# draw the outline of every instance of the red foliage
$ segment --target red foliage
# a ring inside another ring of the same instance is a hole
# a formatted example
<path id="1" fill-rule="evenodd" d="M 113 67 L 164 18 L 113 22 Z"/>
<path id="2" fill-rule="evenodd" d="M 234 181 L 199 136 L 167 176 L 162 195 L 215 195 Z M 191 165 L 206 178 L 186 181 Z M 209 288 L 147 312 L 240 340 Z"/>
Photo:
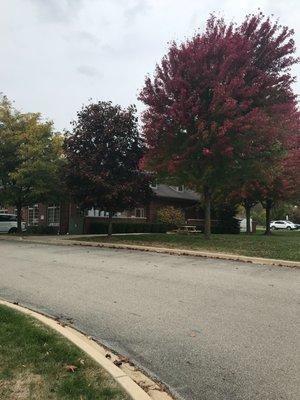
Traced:
<path id="1" fill-rule="evenodd" d="M 295 96 L 291 88 L 294 78 L 290 72 L 290 67 L 298 61 L 294 56 L 295 48 L 292 37 L 293 31 L 281 26 L 260 14 L 246 17 L 245 21 L 239 26 L 232 24 L 226 26 L 223 20 L 218 20 L 213 16 L 207 21 L 206 31 L 181 44 L 172 43 L 168 53 L 157 67 L 153 78 L 147 77 L 140 98 L 147 106 L 143 116 L 144 134 L 148 145 L 147 162 L 156 171 L 167 171 L 171 174 L 179 177 L 183 175 L 197 186 L 206 185 L 212 189 L 231 183 L 234 177 L 239 177 L 245 173 L 246 179 L 254 178 L 251 174 L 251 162 L 257 162 L 265 166 L 282 157 L 289 137 L 299 131 L 299 115 Z"/>

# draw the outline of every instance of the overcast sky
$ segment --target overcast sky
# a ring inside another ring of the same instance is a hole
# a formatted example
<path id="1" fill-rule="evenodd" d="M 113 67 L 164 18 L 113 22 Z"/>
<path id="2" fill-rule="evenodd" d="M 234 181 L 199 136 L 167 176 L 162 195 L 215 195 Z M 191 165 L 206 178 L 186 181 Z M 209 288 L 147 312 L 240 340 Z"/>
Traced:
<path id="1" fill-rule="evenodd" d="M 203 28 L 209 13 L 216 12 L 228 21 L 233 20 L 240 21 L 247 13 L 254 12 L 259 8 L 264 12 L 279 17 L 281 23 L 295 29 L 296 43 L 300 49 L 300 4 L 299 0 L 157 0 L 0 0 L 0 49 L 1 53 L 0 72 L 0 90 L 15 102 L 16 107 L 24 111 L 40 111 L 46 117 L 53 120 L 57 130 L 70 129 L 70 123 L 76 116 L 76 111 L 89 101 L 110 100 L 125 106 L 134 102 L 141 111 L 141 105 L 137 100 L 137 95 L 143 84 L 145 75 L 152 72 L 168 48 L 168 42 L 172 40 L 183 40 L 191 35 L 198 29 Z M 294 69 L 295 75 L 300 78 L 300 67 Z M 300 93 L 299 81 L 296 85 L 296 92 Z"/>

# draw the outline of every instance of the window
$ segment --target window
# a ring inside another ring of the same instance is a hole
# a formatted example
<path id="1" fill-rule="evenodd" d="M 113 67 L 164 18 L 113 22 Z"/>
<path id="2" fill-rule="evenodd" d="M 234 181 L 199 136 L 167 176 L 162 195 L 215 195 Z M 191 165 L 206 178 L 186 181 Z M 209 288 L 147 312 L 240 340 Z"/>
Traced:
<path id="1" fill-rule="evenodd" d="M 143 208 L 136 208 L 135 211 L 135 217 L 138 218 L 145 218 L 145 209 Z"/>
<path id="2" fill-rule="evenodd" d="M 38 225 L 39 221 L 39 209 L 37 204 L 30 207 L 28 207 L 28 225 L 30 226 L 34 226 Z"/>
<path id="3" fill-rule="evenodd" d="M 7 214 L 7 215 L 2 214 L 1 216 L 0 214 L 0 222 L 16 222 L 17 220 L 17 216 L 15 215 L 11 215 Z"/>
<path id="4" fill-rule="evenodd" d="M 56 205 L 53 204 L 48 206 L 47 219 L 48 226 L 59 226 L 60 220 L 60 207 Z"/>
<path id="5" fill-rule="evenodd" d="M 92 208 L 87 211 L 87 216 L 92 217 L 109 217 L 109 212 L 105 211 L 104 211 L 100 209 L 99 209 Z"/>

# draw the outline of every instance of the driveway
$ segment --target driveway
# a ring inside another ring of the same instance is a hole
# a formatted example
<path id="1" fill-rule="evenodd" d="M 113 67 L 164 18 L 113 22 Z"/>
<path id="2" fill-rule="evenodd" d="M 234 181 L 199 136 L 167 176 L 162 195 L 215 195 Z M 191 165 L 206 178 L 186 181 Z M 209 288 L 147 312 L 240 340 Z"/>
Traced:
<path id="1" fill-rule="evenodd" d="M 2 241 L 0 245 L 0 297 L 55 315 L 73 319 L 76 327 L 99 339 L 104 344 L 129 358 L 165 383 L 177 398 L 192 400 L 295 400 L 299 398 L 300 389 L 299 374 L 299 331 L 299 269 L 253 265 L 235 262 L 121 250 L 28 244 Z"/>

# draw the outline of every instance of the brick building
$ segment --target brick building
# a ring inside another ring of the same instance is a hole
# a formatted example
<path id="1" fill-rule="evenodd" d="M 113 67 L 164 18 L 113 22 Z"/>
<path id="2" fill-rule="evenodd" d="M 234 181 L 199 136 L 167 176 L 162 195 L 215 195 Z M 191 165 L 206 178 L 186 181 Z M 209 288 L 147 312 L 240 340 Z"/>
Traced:
<path id="1" fill-rule="evenodd" d="M 48 226 L 57 228 L 59 234 L 63 234 L 88 233 L 90 224 L 95 220 L 102 221 L 107 220 L 108 213 L 101 210 L 94 209 L 82 211 L 79 207 L 72 203 L 64 203 L 60 204 L 37 204 L 23 208 L 23 219 L 28 226 Z M 151 185 L 153 192 L 153 197 L 148 205 L 142 205 L 132 210 L 128 210 L 117 214 L 113 217 L 118 221 L 151 222 L 156 222 L 157 212 L 160 208 L 168 206 L 173 206 L 182 210 L 186 220 L 203 218 L 203 215 L 199 206 L 200 196 L 199 194 L 182 186 L 170 186 L 162 184 Z M 5 212 L 16 212 L 11 208 L 7 208 Z"/>

